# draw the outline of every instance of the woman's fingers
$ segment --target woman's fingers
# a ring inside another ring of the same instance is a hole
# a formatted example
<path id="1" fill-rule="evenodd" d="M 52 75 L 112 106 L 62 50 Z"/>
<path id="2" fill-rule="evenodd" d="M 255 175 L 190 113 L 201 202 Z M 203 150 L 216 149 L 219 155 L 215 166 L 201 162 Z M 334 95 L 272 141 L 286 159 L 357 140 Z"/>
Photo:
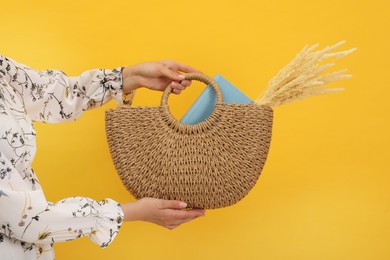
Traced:
<path id="1" fill-rule="evenodd" d="M 183 80 L 179 82 L 173 81 L 171 85 L 173 86 L 171 87 L 182 90 L 191 85 L 191 81 L 187 80 Z"/>
<path id="2" fill-rule="evenodd" d="M 175 61 L 169 60 L 165 60 L 167 61 L 160 61 L 160 64 L 164 65 L 161 68 L 161 72 L 163 76 L 173 80 L 172 84 L 171 85 L 173 89 L 173 93 L 178 94 L 180 94 L 182 90 L 191 85 L 191 81 L 187 80 L 185 80 L 185 75 L 180 73 L 180 72 L 189 73 L 200 73 L 199 71 L 187 65 L 179 63 Z"/>
<path id="3" fill-rule="evenodd" d="M 173 93 L 178 94 L 180 94 L 182 90 L 183 90 L 187 87 L 191 85 L 191 81 L 187 80 L 181 80 L 183 81 L 179 81 L 181 82 L 179 83 L 175 81 L 174 80 L 171 84 Z"/>
<path id="4" fill-rule="evenodd" d="M 187 222 L 191 220 L 205 215 L 205 211 L 200 209 L 195 209 L 193 210 L 167 210 L 167 219 L 169 219 L 169 224 L 181 224 Z"/>
<path id="5" fill-rule="evenodd" d="M 185 223 L 193 220 L 199 217 L 204 216 L 204 211 L 202 210 L 190 210 L 186 211 L 182 210 L 173 210 L 176 211 L 171 216 L 169 220 L 164 227 L 171 229 L 175 228 Z M 185 214 L 182 214 L 178 212 L 185 212 Z"/>
<path id="6" fill-rule="evenodd" d="M 194 219 L 205 215 L 205 210 L 201 209 L 182 210 L 188 206 L 185 202 L 172 200 L 161 200 L 161 209 L 164 215 L 162 218 L 164 222 L 160 224 L 168 229 L 172 229 L 182 224 L 190 221 Z"/>
<path id="7" fill-rule="evenodd" d="M 172 93 L 177 94 L 179 94 L 183 91 L 182 90 L 174 89 L 173 88 Z"/>
<path id="8" fill-rule="evenodd" d="M 200 73 L 199 71 L 187 65 L 179 63 L 177 63 L 177 65 L 179 69 L 179 71 L 181 71 L 187 73 Z"/>
<path id="9" fill-rule="evenodd" d="M 201 73 L 201 72 L 187 65 L 171 60 L 164 60 L 159 62 L 161 62 L 161 63 L 169 68 L 179 71 L 187 73 Z"/>
<path id="10" fill-rule="evenodd" d="M 183 202 L 184 201 L 170 200 L 160 200 L 161 205 L 160 208 L 161 209 L 182 209 L 187 207 L 187 203 Z"/>
<path id="11" fill-rule="evenodd" d="M 185 88 L 190 86 L 191 85 L 191 81 L 189 80 L 182 80 L 180 83 L 180 85 L 184 87 Z"/>
<path id="12" fill-rule="evenodd" d="M 172 214 L 173 217 L 178 218 L 193 218 L 199 216 L 201 216 L 205 214 L 205 210 L 203 209 L 198 209 L 180 210 L 177 209 L 184 209 L 187 207 L 187 203 L 183 202 L 184 201 L 170 200 L 160 200 L 161 202 L 160 209 L 165 209 L 167 210 L 167 214 Z"/>
<path id="13" fill-rule="evenodd" d="M 161 74 L 165 77 L 169 78 L 169 79 L 177 81 L 181 81 L 185 79 L 185 75 L 182 74 L 175 70 L 169 68 L 165 66 L 161 66 Z"/>
<path id="14" fill-rule="evenodd" d="M 186 209 L 188 205 L 184 201 L 171 200 L 167 200 L 152 198 L 143 198 L 134 202 L 122 204 L 121 206 L 125 214 L 125 220 L 129 221 L 132 220 L 140 220 L 149 222 L 154 223 L 163 227 L 167 228 L 172 229 L 201 216 L 205 216 L 205 210 L 201 209 Z"/>
<path id="15" fill-rule="evenodd" d="M 172 88 L 175 89 L 180 90 L 184 90 L 185 88 L 183 85 L 175 81 L 174 80 L 171 84 Z"/>

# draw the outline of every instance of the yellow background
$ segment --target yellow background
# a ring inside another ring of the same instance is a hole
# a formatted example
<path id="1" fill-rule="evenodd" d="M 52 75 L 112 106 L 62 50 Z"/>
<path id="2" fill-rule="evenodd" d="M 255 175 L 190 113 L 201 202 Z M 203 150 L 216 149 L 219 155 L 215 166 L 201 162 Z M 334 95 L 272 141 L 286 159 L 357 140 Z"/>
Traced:
<path id="1" fill-rule="evenodd" d="M 306 44 L 320 43 L 322 47 L 344 39 L 348 41 L 341 49 L 357 47 L 358 51 L 338 62 L 337 68 L 348 68 L 354 78 L 333 84 L 332 87 L 346 87 L 346 92 L 311 99 L 276 108 L 272 144 L 267 163 L 258 183 L 246 198 L 235 206 L 207 212 L 207 216 L 172 231 L 148 223 L 134 222 L 124 224 L 114 243 L 104 251 L 85 238 L 67 243 L 56 244 L 56 259 L 294 259 L 390 259 L 390 181 L 389 166 L 390 58 L 390 4 L 389 0 L 263 1 L 256 0 L 224 1 L 201 0 L 195 1 L 79 1 L 9 1 L 1 0 L 1 34 L 0 53 L 38 69 L 57 68 L 73 76 L 91 68 L 109 68 L 160 59 L 173 59 L 190 65 L 212 76 L 216 73 L 221 73 L 253 99 L 262 93 L 268 81 Z M 38 151 L 34 166 L 50 201 L 76 195 L 88 196 L 97 199 L 108 197 L 124 202 L 134 200 L 122 186 L 112 165 L 104 133 L 104 109 L 116 106 L 112 101 L 108 106 L 86 113 L 79 121 L 56 125 L 36 124 Z M 197 85 L 180 96 L 169 98 L 174 114 L 179 118 L 201 90 L 201 85 Z M 143 90 L 136 96 L 136 104 L 155 105 L 159 104 L 160 93 Z"/>

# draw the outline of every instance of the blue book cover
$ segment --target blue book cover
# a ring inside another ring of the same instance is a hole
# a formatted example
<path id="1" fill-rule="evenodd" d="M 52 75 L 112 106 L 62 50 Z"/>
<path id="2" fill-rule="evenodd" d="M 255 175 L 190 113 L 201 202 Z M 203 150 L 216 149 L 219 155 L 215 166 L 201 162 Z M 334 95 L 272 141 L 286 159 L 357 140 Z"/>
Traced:
<path id="1" fill-rule="evenodd" d="M 214 109 L 216 102 L 216 94 L 211 86 L 207 86 L 206 88 L 182 118 L 180 122 L 184 124 L 196 124 L 208 118 L 212 113 Z M 220 88 L 222 92 L 223 96 L 223 101 L 227 103 L 235 103 L 242 104 L 255 103 L 236 87 L 223 77 L 219 74 L 217 74 L 214 79 Z"/>

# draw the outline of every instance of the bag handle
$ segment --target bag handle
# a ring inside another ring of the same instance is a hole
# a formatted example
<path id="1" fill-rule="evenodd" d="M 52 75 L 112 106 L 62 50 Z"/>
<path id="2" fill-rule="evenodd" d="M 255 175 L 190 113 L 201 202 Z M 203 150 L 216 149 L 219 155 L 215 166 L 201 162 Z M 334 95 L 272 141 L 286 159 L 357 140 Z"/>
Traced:
<path id="1" fill-rule="evenodd" d="M 221 91 L 218 85 L 213 79 L 206 75 L 198 73 L 188 73 L 186 74 L 185 75 L 185 80 L 196 80 L 205 83 L 206 85 L 210 85 L 214 90 L 216 93 L 217 100 L 217 104 L 219 104 L 223 102 L 223 96 Z M 171 93 L 173 88 L 172 87 L 170 83 L 164 91 L 161 102 L 161 106 L 166 107 L 168 107 L 168 98 Z"/>
<path id="2" fill-rule="evenodd" d="M 205 83 L 206 85 L 210 85 L 214 90 L 216 92 L 217 102 L 218 104 L 223 102 L 223 96 L 221 91 L 218 85 L 213 79 L 206 75 L 198 73 L 188 73 L 183 75 L 185 75 L 185 80 L 196 80 Z M 168 97 L 172 91 L 172 87 L 170 83 L 164 91 L 161 102 L 161 106 L 163 106 L 167 107 L 168 105 Z M 122 100 L 124 105 L 131 106 L 132 103 L 135 95 L 136 90 L 134 90 L 127 94 L 124 94 Z"/>
<path id="3" fill-rule="evenodd" d="M 163 94 L 161 102 L 161 107 L 163 111 L 162 116 L 162 120 L 172 129 L 181 133 L 186 134 L 199 134 L 204 132 L 211 128 L 214 124 L 220 120 L 221 112 L 222 107 L 224 106 L 223 101 L 223 96 L 221 91 L 217 83 L 211 78 L 203 74 L 197 73 L 189 73 L 185 75 L 185 80 L 196 80 L 204 83 L 212 87 L 216 93 L 217 101 L 212 114 L 205 120 L 194 125 L 183 124 L 176 120 L 170 112 L 168 104 L 168 97 L 172 91 L 171 85 L 168 85 Z"/>

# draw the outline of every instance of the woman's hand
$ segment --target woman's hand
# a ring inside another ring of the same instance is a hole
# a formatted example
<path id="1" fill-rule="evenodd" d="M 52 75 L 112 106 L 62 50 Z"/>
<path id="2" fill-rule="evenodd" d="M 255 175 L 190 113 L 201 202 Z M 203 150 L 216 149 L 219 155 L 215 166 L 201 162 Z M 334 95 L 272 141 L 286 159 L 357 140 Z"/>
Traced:
<path id="1" fill-rule="evenodd" d="M 200 209 L 186 210 L 182 210 L 187 206 L 185 202 L 170 200 L 164 200 L 152 198 L 143 198 L 131 203 L 120 204 L 124 212 L 124 221 L 134 221 L 139 220 L 153 223 L 162 226 L 166 228 L 171 229 L 175 228 L 186 222 L 190 221 L 198 217 L 205 215 L 205 211 Z"/>
<path id="2" fill-rule="evenodd" d="M 142 63 L 136 65 L 124 67 L 122 75 L 123 79 L 123 89 L 125 94 L 127 94 L 139 87 L 145 87 L 153 90 L 157 90 L 162 91 L 172 82 L 173 93 L 178 94 L 184 89 L 189 86 L 190 86 L 191 82 L 187 80 L 184 80 L 184 75 L 179 72 L 183 72 L 188 73 L 192 72 L 199 73 L 198 71 L 186 65 L 170 60 L 165 60 L 161 61 Z"/>

